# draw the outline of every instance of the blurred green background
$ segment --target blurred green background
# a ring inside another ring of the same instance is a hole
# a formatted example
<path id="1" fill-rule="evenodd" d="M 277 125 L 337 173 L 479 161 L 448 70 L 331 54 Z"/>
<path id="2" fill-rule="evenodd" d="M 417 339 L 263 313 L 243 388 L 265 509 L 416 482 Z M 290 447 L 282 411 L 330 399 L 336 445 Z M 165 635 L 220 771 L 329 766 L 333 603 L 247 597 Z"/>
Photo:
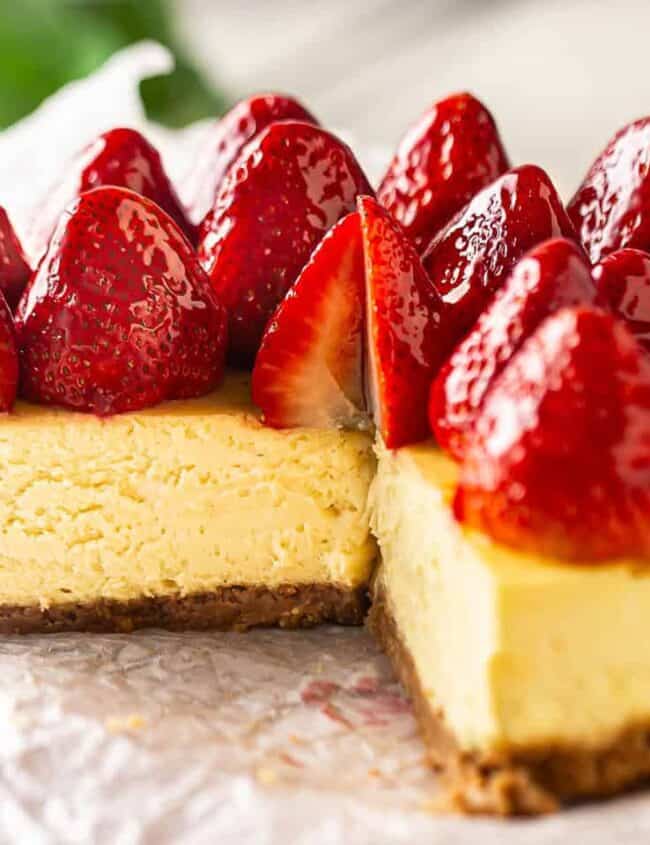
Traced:
<path id="1" fill-rule="evenodd" d="M 70 80 L 84 76 L 99 66 L 116 50 L 138 40 L 150 38 L 168 46 L 176 56 L 177 68 L 171 76 L 153 78 L 142 83 L 142 92 L 148 116 L 169 126 L 181 126 L 195 119 L 222 113 L 226 104 L 224 97 L 201 76 L 175 38 L 171 5 L 165 0 L 0 0 L 0 127 L 5 127 L 32 111 L 43 99 Z"/>

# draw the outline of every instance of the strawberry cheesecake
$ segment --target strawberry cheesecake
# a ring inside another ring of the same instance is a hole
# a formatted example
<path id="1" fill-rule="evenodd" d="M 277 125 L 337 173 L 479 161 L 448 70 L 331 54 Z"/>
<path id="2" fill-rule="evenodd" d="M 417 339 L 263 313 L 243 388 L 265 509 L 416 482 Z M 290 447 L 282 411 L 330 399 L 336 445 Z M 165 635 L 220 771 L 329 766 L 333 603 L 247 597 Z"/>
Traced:
<path id="1" fill-rule="evenodd" d="M 0 451 L 5 477 L 0 500 L 0 631 L 127 630 L 138 627 L 246 629 L 256 625 L 305 626 L 322 622 L 361 623 L 371 602 L 367 621 L 411 695 L 431 760 L 444 770 L 454 804 L 466 812 L 541 813 L 570 800 L 615 793 L 650 776 L 650 661 L 643 643 L 650 611 L 650 151 L 645 120 L 620 131 L 594 165 L 566 208 L 547 173 L 533 164 L 512 167 L 490 113 L 470 94 L 457 94 L 433 105 L 402 140 L 375 195 L 352 151 L 291 97 L 267 94 L 242 102 L 219 123 L 197 168 L 193 212 L 211 200 L 203 218 L 190 223 L 154 149 L 131 129 L 108 132 L 70 164 L 37 224 L 46 252 L 32 274 L 7 216 L 0 214 L 0 292 Z"/>

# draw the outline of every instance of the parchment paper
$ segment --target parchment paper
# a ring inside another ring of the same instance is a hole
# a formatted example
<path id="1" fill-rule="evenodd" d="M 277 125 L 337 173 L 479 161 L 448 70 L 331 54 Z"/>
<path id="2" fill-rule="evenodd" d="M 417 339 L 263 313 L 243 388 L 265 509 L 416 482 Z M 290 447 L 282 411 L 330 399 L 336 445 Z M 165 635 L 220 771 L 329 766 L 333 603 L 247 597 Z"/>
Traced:
<path id="1" fill-rule="evenodd" d="M 650 794 L 640 793 L 607 803 L 589 805 L 541 820 L 512 822 L 462 819 L 436 812 L 436 779 L 423 764 L 423 751 L 410 710 L 383 657 L 363 630 L 326 628 L 305 632 L 260 631 L 242 635 L 142 632 L 131 635 L 0 638 L 0 841 L 27 843 L 185 843 L 338 845 L 342 843 L 444 843 L 593 845 L 650 842 Z M 168 168 L 182 191 L 188 164 L 205 140 L 206 124 L 176 134 L 146 125 L 137 93 L 138 79 L 170 68 L 170 56 L 156 44 L 142 44 L 118 54 L 99 73 L 60 92 L 29 118 L 0 136 L 0 203 L 7 206 L 22 234 L 28 230 L 29 213 L 69 155 L 99 132 L 118 124 L 144 128 L 162 149 Z M 366 157 L 365 163 L 376 173 L 377 156 Z"/>

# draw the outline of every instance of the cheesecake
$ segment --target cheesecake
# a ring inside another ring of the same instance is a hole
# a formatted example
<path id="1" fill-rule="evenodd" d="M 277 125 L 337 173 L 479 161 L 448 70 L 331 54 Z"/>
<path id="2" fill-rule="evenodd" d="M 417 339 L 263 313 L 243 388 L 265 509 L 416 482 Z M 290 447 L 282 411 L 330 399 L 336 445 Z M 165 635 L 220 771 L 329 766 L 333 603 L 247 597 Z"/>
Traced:
<path id="1" fill-rule="evenodd" d="M 650 661 L 642 632 L 650 615 L 650 571 L 643 560 L 628 558 L 591 566 L 516 551 L 458 524 L 451 507 L 458 476 L 458 466 L 430 442 L 393 450 L 378 446 L 378 471 L 371 490 L 371 519 L 382 559 L 374 578 L 369 623 L 414 702 L 415 712 L 433 764 L 443 768 L 455 805 L 464 811 L 502 814 L 547 812 L 564 800 L 610 794 L 650 774 Z"/>
<path id="2" fill-rule="evenodd" d="M 0 629 L 3 633 L 74 630 L 129 630 L 139 627 L 246 629 L 254 625 L 307 626 L 322 622 L 361 623 L 366 607 L 366 585 L 376 552 L 367 515 L 367 492 L 376 465 L 369 436 L 360 432 L 297 429 L 281 433 L 263 425 L 250 400 L 250 375 L 229 373 L 217 391 L 196 399 L 171 401 L 143 410 L 105 418 L 22 402 L 0 424 L 0 456 L 5 478 L 0 499 L 0 521 L 3 538 L 0 556 Z"/>

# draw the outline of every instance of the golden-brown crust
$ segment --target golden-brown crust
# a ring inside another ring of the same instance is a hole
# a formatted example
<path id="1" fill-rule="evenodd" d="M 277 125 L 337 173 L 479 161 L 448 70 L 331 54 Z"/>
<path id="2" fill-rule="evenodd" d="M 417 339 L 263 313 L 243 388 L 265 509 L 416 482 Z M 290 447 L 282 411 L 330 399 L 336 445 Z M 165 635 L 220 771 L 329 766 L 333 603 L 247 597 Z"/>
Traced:
<path id="1" fill-rule="evenodd" d="M 367 590 L 363 587 L 350 587 L 333 584 L 306 584 L 302 585 L 281 585 L 270 588 L 262 585 L 221 587 L 211 592 L 185 596 L 175 595 L 139 598 L 127 601 L 104 599 L 92 602 L 59 604 L 44 608 L 37 606 L 0 606 L 0 634 L 17 634 L 71 631 L 106 632 L 127 632 L 138 628 L 155 627 L 173 630 L 201 630 L 244 631 L 254 627 L 304 628 L 327 622 L 349 625 L 361 624 L 367 608 Z"/>
<path id="2" fill-rule="evenodd" d="M 412 698 L 417 721 L 433 766 L 442 770 L 449 806 L 464 813 L 484 813 L 500 815 L 531 815 L 551 812 L 565 802 L 594 797 L 612 796 L 650 777 L 650 724 L 630 726 L 605 747 L 589 748 L 582 746 L 536 748 L 484 753 L 462 751 L 441 714 L 433 709 L 421 686 L 412 657 L 401 641 L 396 624 L 380 589 L 376 589 L 367 622 L 371 631 L 389 657 L 400 680 Z"/>

